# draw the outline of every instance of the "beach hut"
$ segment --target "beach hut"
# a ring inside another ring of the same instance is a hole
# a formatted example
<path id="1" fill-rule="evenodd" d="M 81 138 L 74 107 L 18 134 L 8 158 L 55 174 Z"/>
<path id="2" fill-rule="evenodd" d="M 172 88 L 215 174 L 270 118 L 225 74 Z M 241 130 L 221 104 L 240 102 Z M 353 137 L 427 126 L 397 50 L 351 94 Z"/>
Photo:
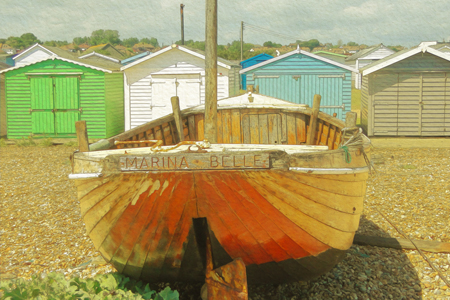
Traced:
<path id="1" fill-rule="evenodd" d="M 125 81 L 125 129 L 127 130 L 168 114 L 172 113 L 171 96 L 178 96 L 181 109 L 195 106 L 205 103 L 205 54 L 201 51 L 188 48 L 184 46 L 172 45 L 128 64 L 120 69 L 124 71 Z M 240 66 L 220 58 L 218 58 L 218 84 L 217 88 L 218 100 L 239 94 L 239 72 Z"/>
<path id="2" fill-rule="evenodd" d="M 80 60 L 72 60 L 60 57 L 53 56 L 29 64 L 13 67 L 0 71 L 4 84 L 5 96 L 1 98 L 0 107 L 5 108 L 6 114 L 7 138 L 38 137 L 72 138 L 76 136 L 74 121 L 83 120 L 87 122 L 88 134 L 90 138 L 106 138 L 124 131 L 123 115 L 123 74 L 119 71 L 121 64 L 109 63 L 97 64 L 87 63 Z"/>
<path id="3" fill-rule="evenodd" d="M 401 51 L 369 65 L 362 69 L 361 108 L 361 124 L 368 136 L 450 136 L 450 56 L 446 53 L 424 45 L 411 49 Z"/>
<path id="4" fill-rule="evenodd" d="M 387 47 L 380 43 L 379 45 L 361 50 L 350 56 L 346 58 L 345 63 L 359 70 L 364 67 L 374 62 L 384 58 L 391 55 L 395 53 L 395 51 Z M 354 73 L 354 85 L 356 89 L 361 89 L 361 73 Z"/>
<path id="5" fill-rule="evenodd" d="M 274 57 L 270 55 L 265 53 L 260 53 L 262 54 L 257 55 L 246 60 L 240 62 L 241 68 L 243 69 L 247 68 L 256 64 L 258 64 Z M 245 90 L 247 85 L 246 82 L 246 77 L 245 75 L 241 75 L 241 89 Z"/>
<path id="6" fill-rule="evenodd" d="M 20 53 L 14 57 L 14 66 L 20 67 L 32 63 L 48 58 L 56 56 L 72 59 L 77 58 L 74 54 L 62 49 L 57 47 L 45 46 L 38 44 L 34 44 Z"/>
<path id="7" fill-rule="evenodd" d="M 338 118 L 345 119 L 345 114 L 351 110 L 351 82 L 352 72 L 359 72 L 351 67 L 323 57 L 298 49 L 241 70 L 240 74 L 245 75 L 248 89 L 251 86 L 261 94 L 285 100 L 295 103 L 312 105 L 314 94 L 322 95 L 321 110 L 329 114 L 336 113 Z"/>

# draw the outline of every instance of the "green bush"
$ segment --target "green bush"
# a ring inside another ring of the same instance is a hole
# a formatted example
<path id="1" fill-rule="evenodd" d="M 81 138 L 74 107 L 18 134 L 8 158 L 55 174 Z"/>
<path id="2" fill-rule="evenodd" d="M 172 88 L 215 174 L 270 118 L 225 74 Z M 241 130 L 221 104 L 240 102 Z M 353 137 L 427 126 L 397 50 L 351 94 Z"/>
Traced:
<path id="1" fill-rule="evenodd" d="M 76 277 L 65 279 L 64 275 L 60 273 L 49 273 L 47 277 L 45 274 L 38 276 L 34 275 L 31 280 L 18 279 L 10 281 L 0 281 L 0 299 L 10 300 L 33 299 L 81 299 L 85 300 L 122 299 L 129 299 L 176 300 L 180 299 L 177 291 L 173 291 L 168 287 L 158 293 L 150 289 L 149 284 L 144 285 L 141 281 L 136 281 L 125 276 L 117 273 L 98 275 L 94 278 L 89 278 L 83 279 Z"/>

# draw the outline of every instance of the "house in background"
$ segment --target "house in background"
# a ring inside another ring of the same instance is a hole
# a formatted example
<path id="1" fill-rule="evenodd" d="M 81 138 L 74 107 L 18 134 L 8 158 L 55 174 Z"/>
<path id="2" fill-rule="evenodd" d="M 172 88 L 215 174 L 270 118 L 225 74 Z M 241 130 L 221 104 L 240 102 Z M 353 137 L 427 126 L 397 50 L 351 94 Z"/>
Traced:
<path id="1" fill-rule="evenodd" d="M 241 65 L 242 69 L 248 68 L 249 67 L 267 60 L 273 58 L 271 55 L 264 53 L 257 55 L 246 60 L 240 62 L 239 64 Z M 241 75 L 241 89 L 244 90 L 246 89 L 246 79 L 245 75 Z"/>
<path id="2" fill-rule="evenodd" d="M 90 47 L 84 51 L 83 56 L 88 54 L 94 52 L 108 56 L 120 60 L 124 58 L 124 55 L 118 50 L 113 46 L 111 44 L 107 43 L 108 44 L 102 44 Z"/>
<path id="3" fill-rule="evenodd" d="M 132 48 L 135 54 L 136 53 L 148 52 L 152 52 L 156 49 L 155 48 L 152 44 L 138 43 L 137 42 Z"/>
<path id="4" fill-rule="evenodd" d="M 298 49 L 287 53 L 252 66 L 240 71 L 240 74 L 246 76 L 247 87 L 251 86 L 261 94 L 288 101 L 295 103 L 312 105 L 314 94 L 319 94 L 322 96 L 321 105 L 321 110 L 331 115 L 336 112 L 338 118 L 343 119 L 346 113 L 351 110 L 351 82 L 352 72 L 359 72 L 351 67 L 323 57 Z"/>
<path id="5" fill-rule="evenodd" d="M 17 53 L 16 49 L 15 49 L 9 45 L 5 43 L 1 44 L 0 45 L 0 51 L 1 49 L 4 53 L 9 54 L 15 54 Z"/>
<path id="6" fill-rule="evenodd" d="M 395 53 L 395 51 L 387 47 L 380 43 L 379 45 L 361 50 L 350 56 L 346 60 L 346 64 L 347 64 L 358 70 L 374 62 L 384 58 Z M 361 89 L 361 73 L 355 74 L 354 81 L 354 85 L 356 89 Z"/>
<path id="7" fill-rule="evenodd" d="M 123 94 L 123 74 L 120 70 L 121 65 L 113 62 L 108 63 L 104 62 L 99 63 L 89 62 L 77 59 L 69 59 L 52 55 L 43 59 L 20 65 L 0 71 L 3 85 L 1 91 L 5 92 L 4 96 L 0 98 L 1 116 L 3 121 L 5 111 L 7 116 L 6 123 L 2 123 L 1 133 L 5 131 L 5 125 L 8 138 L 37 137 L 47 137 L 72 138 L 76 136 L 75 122 L 79 120 L 86 120 L 89 138 L 106 138 L 118 134 L 124 130 Z M 34 47 L 37 52 L 28 51 L 25 55 L 48 53 L 40 47 Z M 62 49 L 68 55 L 72 55 Z"/>
<path id="8" fill-rule="evenodd" d="M 146 56 L 126 65 L 120 69 L 124 71 L 125 85 L 125 131 L 165 115 L 172 113 L 171 96 L 179 96 L 181 109 L 196 106 L 205 102 L 205 56 L 203 52 L 176 45 L 172 45 Z M 235 65 L 228 61 L 218 58 L 218 84 L 217 89 L 218 99 L 233 96 L 239 94 L 239 65 Z"/>
<path id="9" fill-rule="evenodd" d="M 361 124 L 366 133 L 370 136 L 450 136 L 450 55 L 426 45 L 421 46 L 411 49 L 403 50 L 371 64 L 361 69 L 362 74 L 361 103 Z"/>

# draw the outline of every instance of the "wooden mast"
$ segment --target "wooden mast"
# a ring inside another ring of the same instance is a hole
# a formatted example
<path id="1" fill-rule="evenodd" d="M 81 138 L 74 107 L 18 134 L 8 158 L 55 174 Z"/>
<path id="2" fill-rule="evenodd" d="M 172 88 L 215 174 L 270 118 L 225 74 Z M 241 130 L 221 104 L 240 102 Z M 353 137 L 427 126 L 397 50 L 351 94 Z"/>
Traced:
<path id="1" fill-rule="evenodd" d="M 205 113 L 204 130 L 205 138 L 212 143 L 217 143 L 217 0 L 206 0 L 206 27 L 205 56 L 205 86 Z"/>

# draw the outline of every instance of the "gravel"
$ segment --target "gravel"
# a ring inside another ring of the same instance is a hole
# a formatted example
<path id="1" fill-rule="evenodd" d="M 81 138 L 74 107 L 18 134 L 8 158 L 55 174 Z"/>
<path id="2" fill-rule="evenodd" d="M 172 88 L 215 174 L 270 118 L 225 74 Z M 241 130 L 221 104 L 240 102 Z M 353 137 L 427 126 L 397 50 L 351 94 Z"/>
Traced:
<path id="1" fill-rule="evenodd" d="M 75 149 L 67 146 L 31 147 L 6 146 L 0 148 L 0 281 L 20 277 L 28 279 L 34 274 L 54 271 L 61 272 L 68 276 L 92 277 L 98 274 L 114 272 L 114 268 L 102 260 L 85 233 L 74 184 L 66 178 L 71 171 L 69 156 Z M 403 237 L 383 218 L 382 213 L 411 239 L 450 242 L 450 148 L 374 148 L 373 159 L 376 172 L 369 178 L 365 206 L 358 233 L 386 237 Z M 349 250 L 345 259 L 331 271 L 312 281 L 277 285 L 249 285 L 249 299 L 398 299 L 450 299 L 450 289 L 417 251 L 403 250 L 353 245 Z M 450 254 L 424 252 L 432 263 L 450 280 Z M 199 299 L 200 285 L 173 283 L 170 288 L 179 290 L 182 299 Z"/>

